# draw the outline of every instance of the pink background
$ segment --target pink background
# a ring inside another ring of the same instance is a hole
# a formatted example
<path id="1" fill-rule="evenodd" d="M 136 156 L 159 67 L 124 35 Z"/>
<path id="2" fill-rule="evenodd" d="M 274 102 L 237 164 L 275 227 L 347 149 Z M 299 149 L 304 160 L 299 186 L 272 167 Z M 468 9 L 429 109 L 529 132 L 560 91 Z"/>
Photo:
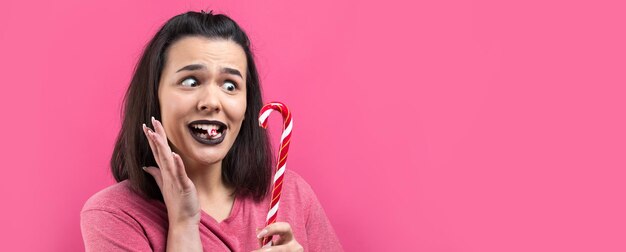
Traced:
<path id="1" fill-rule="evenodd" d="M 247 30 L 254 44 L 266 99 L 284 101 L 293 111 L 295 125 L 288 164 L 313 186 L 346 251 L 626 251 L 626 117 L 626 16 L 623 1 L 458 1 L 359 1 L 344 3 L 337 1 L 225 1 L 217 2 L 173 1 L 6 1 L 0 3 L 0 37 L 2 173 L 0 222 L 3 251 L 83 251 L 78 212 L 89 196 L 114 182 L 107 167 L 119 123 L 121 100 L 142 47 L 168 18 L 188 10 L 210 9 L 230 15 Z M 280 118 L 274 117 L 270 123 L 277 142 Z"/>

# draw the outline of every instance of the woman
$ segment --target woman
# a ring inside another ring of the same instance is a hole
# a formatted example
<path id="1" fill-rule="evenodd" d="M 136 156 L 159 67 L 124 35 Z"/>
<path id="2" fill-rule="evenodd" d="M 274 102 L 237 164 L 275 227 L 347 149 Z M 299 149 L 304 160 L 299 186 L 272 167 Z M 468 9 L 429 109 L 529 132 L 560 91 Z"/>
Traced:
<path id="1" fill-rule="evenodd" d="M 188 12 L 174 17 L 165 24 L 148 44 L 138 64 L 126 95 L 122 127 L 117 140 L 111 161 L 112 173 L 118 183 L 95 194 L 86 202 L 81 212 L 81 229 L 87 251 L 252 251 L 342 251 L 337 237 L 312 189 L 300 176 L 289 170 L 285 173 L 278 222 L 264 227 L 269 204 L 272 172 L 272 152 L 265 130 L 258 126 L 258 114 L 263 104 L 259 80 L 247 34 L 228 16 L 209 13 Z M 260 250 L 260 239 L 274 235 L 274 246 L 267 250 Z"/>

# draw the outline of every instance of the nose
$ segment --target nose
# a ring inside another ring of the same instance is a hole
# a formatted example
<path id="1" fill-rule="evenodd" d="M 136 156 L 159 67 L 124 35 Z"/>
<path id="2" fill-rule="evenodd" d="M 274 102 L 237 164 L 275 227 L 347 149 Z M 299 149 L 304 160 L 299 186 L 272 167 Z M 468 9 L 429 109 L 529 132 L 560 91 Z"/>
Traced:
<path id="1" fill-rule="evenodd" d="M 222 109 L 219 95 L 219 91 L 214 88 L 217 85 L 205 85 L 204 92 L 199 92 L 198 106 L 197 106 L 200 112 L 210 113 L 214 112 L 218 112 Z"/>

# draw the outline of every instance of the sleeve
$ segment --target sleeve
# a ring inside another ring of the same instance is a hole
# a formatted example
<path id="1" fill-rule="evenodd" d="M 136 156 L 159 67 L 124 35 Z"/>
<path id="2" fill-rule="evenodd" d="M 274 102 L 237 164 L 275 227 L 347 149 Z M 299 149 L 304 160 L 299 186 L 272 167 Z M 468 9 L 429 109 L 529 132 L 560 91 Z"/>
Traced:
<path id="1" fill-rule="evenodd" d="M 306 226 L 308 242 L 308 251 L 344 251 L 328 218 L 327 217 L 323 208 L 317 197 L 310 186 L 305 182 L 307 188 L 310 193 L 309 198 L 310 206 L 308 207 L 309 211 L 307 217 Z"/>
<path id="2" fill-rule="evenodd" d="M 80 226 L 86 251 L 152 251 L 146 236 L 144 235 L 143 228 L 130 216 L 120 213 L 115 213 L 111 211 L 96 209 L 89 209 L 81 212 Z"/>

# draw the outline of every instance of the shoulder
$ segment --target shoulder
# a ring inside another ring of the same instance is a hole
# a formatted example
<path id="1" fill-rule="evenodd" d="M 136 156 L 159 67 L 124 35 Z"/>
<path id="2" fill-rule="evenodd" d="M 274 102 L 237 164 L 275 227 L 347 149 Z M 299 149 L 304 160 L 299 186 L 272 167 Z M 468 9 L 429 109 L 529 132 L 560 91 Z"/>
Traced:
<path id="1" fill-rule="evenodd" d="M 284 181 L 285 187 L 288 187 L 295 190 L 299 190 L 303 193 L 311 193 L 309 192 L 313 190 L 312 189 L 310 185 L 301 175 L 294 171 L 290 170 L 286 170 L 284 176 L 285 176 Z"/>
<path id="2" fill-rule="evenodd" d="M 93 194 L 85 203 L 80 213 L 80 226 L 86 251 L 149 251 L 163 245 L 160 241 L 165 240 L 160 234 L 165 233 L 167 223 L 165 211 L 162 211 L 156 207 L 151 206 L 152 203 L 133 191 L 130 187 L 129 181 L 125 180 L 107 187 Z"/>
<path id="3" fill-rule="evenodd" d="M 316 197 L 314 191 L 310 185 L 301 175 L 294 171 L 290 170 L 286 170 L 284 175 L 282 195 L 281 198 L 285 198 L 287 200 L 299 201 L 300 204 L 305 206 L 310 204 Z"/>
<path id="4" fill-rule="evenodd" d="M 119 212 L 126 212 L 126 210 L 136 205 L 146 201 L 138 194 L 134 192 L 131 188 L 128 180 L 125 180 L 107 187 L 93 194 L 85 203 L 82 208 L 81 213 L 86 211 L 97 210 L 105 211 L 114 213 Z"/>

